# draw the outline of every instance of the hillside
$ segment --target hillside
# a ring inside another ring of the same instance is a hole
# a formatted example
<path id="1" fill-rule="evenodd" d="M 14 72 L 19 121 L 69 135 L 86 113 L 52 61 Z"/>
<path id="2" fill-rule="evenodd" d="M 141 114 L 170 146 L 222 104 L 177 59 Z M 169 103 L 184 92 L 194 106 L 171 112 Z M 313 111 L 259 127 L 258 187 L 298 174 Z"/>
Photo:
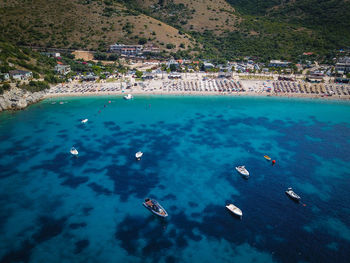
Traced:
<path id="1" fill-rule="evenodd" d="M 235 9 L 239 21 L 233 30 L 225 32 L 219 36 L 215 36 L 215 32 L 206 32 L 198 34 L 196 39 L 200 41 L 206 50 L 204 56 L 210 55 L 211 60 L 224 54 L 227 59 L 245 56 L 257 56 L 260 60 L 267 61 L 271 59 L 285 59 L 297 62 L 301 59 L 304 52 L 313 52 L 321 60 L 325 62 L 332 62 L 335 50 L 345 48 L 350 48 L 350 0 L 344 0 L 260 0 L 227 0 Z"/>
<path id="2" fill-rule="evenodd" d="M 210 1 L 212 0 L 165 0 L 161 1 L 157 0 L 136 0 L 134 1 L 123 1 L 127 2 L 129 7 L 136 8 L 141 11 L 177 27 L 180 27 L 187 31 L 192 31 L 203 32 L 206 30 L 213 30 L 217 35 L 227 30 L 234 30 L 239 20 L 234 8 L 224 0 Z"/>
<path id="3" fill-rule="evenodd" d="M 49 0 L 9 0 L 0 2 L 0 34 L 10 40 L 19 44 L 36 46 L 59 47 L 79 49 L 98 49 L 105 50 L 108 45 L 118 42 L 125 43 L 138 43 L 141 38 L 149 43 L 153 43 L 165 49 L 166 43 L 171 43 L 175 44 L 174 50 L 178 50 L 181 43 L 186 47 L 193 45 L 193 41 L 189 41 L 189 36 L 185 34 L 179 34 L 179 30 L 162 22 L 133 10 L 126 8 L 123 4 L 116 1 L 84 0 L 67 0 L 63 1 Z"/>
<path id="4" fill-rule="evenodd" d="M 235 59 L 245 56 L 252 56 L 264 61 L 271 59 L 285 59 L 297 62 L 303 52 L 313 52 L 319 57 L 330 60 L 335 49 L 350 47 L 350 0 L 344 0 L 197 0 L 64 0 L 60 1 L 50 0 L 8 0 L 0 2 L 0 35 L 17 44 L 78 49 L 105 50 L 109 45 L 117 42 L 126 44 L 153 43 L 176 58 L 192 55 L 220 62 L 229 59 Z"/>
<path id="5" fill-rule="evenodd" d="M 52 73 L 53 69 L 56 64 L 55 60 L 47 57 L 37 52 L 34 52 L 27 48 L 20 48 L 0 38 L 0 73 L 7 73 L 11 70 L 17 69 L 24 70 L 32 71 L 34 76 L 38 77 L 39 79 L 39 75 L 49 74 Z"/>

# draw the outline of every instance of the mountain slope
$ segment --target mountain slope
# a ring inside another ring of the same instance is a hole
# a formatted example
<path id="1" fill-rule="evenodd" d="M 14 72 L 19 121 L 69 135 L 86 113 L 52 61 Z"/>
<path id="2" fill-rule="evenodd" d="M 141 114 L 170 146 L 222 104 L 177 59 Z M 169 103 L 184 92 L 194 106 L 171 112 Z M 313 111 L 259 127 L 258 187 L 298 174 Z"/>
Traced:
<path id="1" fill-rule="evenodd" d="M 349 45 L 350 39 L 350 0 L 263 0 L 227 0 L 232 6 L 236 7 L 244 14 L 268 19 L 272 22 L 280 22 L 287 23 L 293 26 L 302 27 L 306 28 L 323 38 L 325 42 L 332 42 L 338 45 Z"/>
<path id="2" fill-rule="evenodd" d="M 330 59 L 335 49 L 350 47 L 350 0 L 214 0 L 60 0 L 8 0 L 0 2 L 0 34 L 10 41 L 25 45 L 105 50 L 111 44 L 116 42 L 128 44 L 147 43 L 156 44 L 177 58 L 197 54 L 201 57 L 215 60 L 234 59 L 243 56 L 257 56 L 260 60 L 285 59 L 297 61 L 303 52 L 313 52 L 318 55 Z"/>
<path id="3" fill-rule="evenodd" d="M 128 9 L 121 3 L 114 1 L 72 0 L 59 1 L 53 0 L 25 0 L 21 1 L 15 0 L 8 0 L 0 3 L 0 34 L 10 40 L 20 44 L 39 46 L 92 49 L 99 49 L 104 50 L 107 46 L 116 42 L 126 43 L 138 43 L 140 37 L 150 43 L 156 44 L 164 48 L 167 43 L 172 43 L 176 45 L 175 51 L 182 42 L 186 47 L 194 45 L 187 34 L 179 34 L 178 30 L 162 22 L 130 9 Z"/>
<path id="4" fill-rule="evenodd" d="M 40 74 L 42 75 L 46 74 L 50 74 L 56 64 L 55 60 L 47 57 L 31 50 L 27 48 L 21 48 L 6 41 L 0 37 L 0 73 L 7 73 L 11 70 L 18 69 L 31 71 L 35 74 Z"/>
<path id="5" fill-rule="evenodd" d="M 235 9 L 224 0 L 218 0 L 214 1 L 208 0 L 136 0 L 132 1 L 127 1 L 131 7 L 135 8 L 139 7 L 139 10 L 177 27 L 183 28 L 184 30 L 202 32 L 206 30 L 212 30 L 217 34 L 219 34 L 226 30 L 233 30 L 239 21 L 239 16 L 236 15 Z"/>

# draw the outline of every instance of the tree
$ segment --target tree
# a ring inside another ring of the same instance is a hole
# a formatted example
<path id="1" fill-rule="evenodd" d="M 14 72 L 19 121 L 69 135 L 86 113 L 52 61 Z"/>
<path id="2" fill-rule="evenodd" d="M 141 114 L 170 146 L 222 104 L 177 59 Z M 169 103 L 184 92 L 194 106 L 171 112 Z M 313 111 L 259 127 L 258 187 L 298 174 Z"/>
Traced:
<path id="1" fill-rule="evenodd" d="M 141 78 L 143 74 L 143 72 L 142 71 L 138 71 L 138 69 L 135 73 L 135 76 L 136 74 L 137 78 Z"/>
<path id="2" fill-rule="evenodd" d="M 170 71 L 172 72 L 177 70 L 177 66 L 174 64 L 170 64 Z"/>
<path id="3" fill-rule="evenodd" d="M 166 46 L 167 49 L 172 49 L 176 47 L 174 44 L 168 43 Z"/>
<path id="4" fill-rule="evenodd" d="M 39 79 L 40 77 L 40 75 L 38 73 L 34 72 L 33 73 L 33 78 L 35 79 Z"/>
<path id="5" fill-rule="evenodd" d="M 138 43 L 141 45 L 143 45 L 147 43 L 147 39 L 145 37 L 141 37 L 141 39 L 140 37 Z"/>
<path id="6" fill-rule="evenodd" d="M 3 90 L 9 90 L 10 88 L 10 84 L 6 83 L 2 85 Z"/>
<path id="7" fill-rule="evenodd" d="M 94 55 L 94 59 L 99 60 L 106 60 L 107 59 L 107 55 L 103 53 L 99 52 L 96 52 Z"/>
<path id="8" fill-rule="evenodd" d="M 113 61 L 114 61 L 118 60 L 119 56 L 118 54 L 111 54 L 108 58 L 108 60 Z"/>

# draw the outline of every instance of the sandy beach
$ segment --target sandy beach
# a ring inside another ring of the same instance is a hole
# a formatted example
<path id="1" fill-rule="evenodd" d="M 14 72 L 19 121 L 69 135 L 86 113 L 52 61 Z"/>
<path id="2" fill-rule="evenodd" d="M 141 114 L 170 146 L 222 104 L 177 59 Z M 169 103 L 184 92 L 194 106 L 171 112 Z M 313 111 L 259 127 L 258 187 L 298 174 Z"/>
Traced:
<path id="1" fill-rule="evenodd" d="M 153 95 L 200 96 L 263 96 L 280 97 L 303 98 L 333 99 L 340 100 L 350 100 L 350 85 L 346 84 L 340 84 L 308 83 L 300 81 L 280 81 L 270 80 L 266 81 L 258 80 L 240 80 L 216 78 L 217 79 L 204 79 L 186 78 L 188 79 L 170 80 L 159 79 L 135 82 L 106 82 L 102 83 L 90 82 L 76 82 L 56 85 L 50 89 L 46 95 L 46 98 L 56 97 L 77 96 L 93 96 L 122 95 L 130 94 L 135 95 Z"/>

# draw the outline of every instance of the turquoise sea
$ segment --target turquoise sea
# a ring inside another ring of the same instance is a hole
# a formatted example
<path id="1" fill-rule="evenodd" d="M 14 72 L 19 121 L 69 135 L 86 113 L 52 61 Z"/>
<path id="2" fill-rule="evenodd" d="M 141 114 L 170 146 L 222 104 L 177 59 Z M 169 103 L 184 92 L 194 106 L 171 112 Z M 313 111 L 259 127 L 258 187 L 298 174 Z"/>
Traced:
<path id="1" fill-rule="evenodd" d="M 66 263 L 85 262 L 274 262 L 350 262 L 350 102 L 293 99 L 226 97 L 145 97 L 127 101 L 121 97 L 61 98 L 45 100 L 22 111 L 0 113 L 0 262 Z M 160 220 L 141 205 L 145 197 L 155 198 L 169 212 L 167 220 Z M 231 215 L 225 208 L 226 203 L 233 203 L 243 211 L 242 220 Z M 233 168 L 238 165 L 245 165 L 251 175 L 248 180 L 241 177 Z M 300 203 L 293 202 L 284 192 L 290 186 L 302 199 Z M 277 161 L 274 167 L 263 158 L 266 153 Z M 142 160 L 137 162 L 133 154 L 140 150 L 144 152 Z M 69 152 L 72 145 L 78 149 L 79 157 L 73 157 Z M 90 119 L 85 125 L 80 122 L 85 118 Z"/>

